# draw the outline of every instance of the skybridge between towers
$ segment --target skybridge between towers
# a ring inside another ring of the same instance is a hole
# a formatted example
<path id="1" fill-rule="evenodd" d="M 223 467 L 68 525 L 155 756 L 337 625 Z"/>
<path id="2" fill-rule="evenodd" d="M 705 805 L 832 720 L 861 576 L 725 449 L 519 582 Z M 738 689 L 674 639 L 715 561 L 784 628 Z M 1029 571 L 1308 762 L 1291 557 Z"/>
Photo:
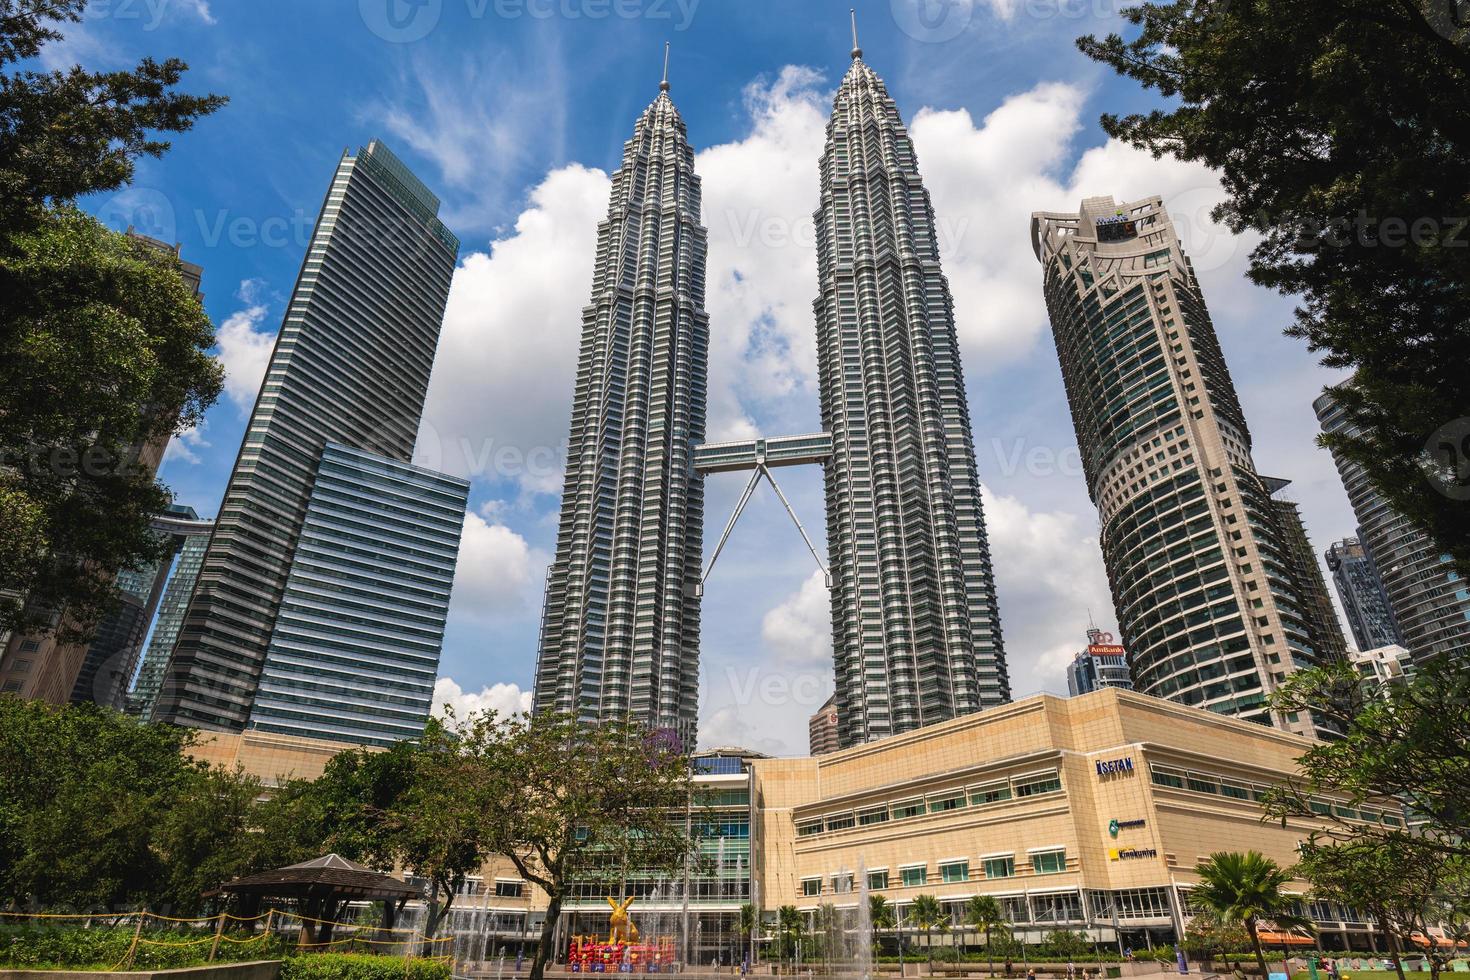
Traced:
<path id="1" fill-rule="evenodd" d="M 693 457 L 694 469 L 701 474 L 750 471 L 751 476 L 694 591 L 695 596 L 703 596 L 704 585 L 738 521 L 761 479 L 769 482 L 823 574 L 827 587 L 831 588 L 831 575 L 771 472 L 775 468 L 801 465 L 824 464 L 834 455 L 832 434 L 823 433 L 753 439 L 701 445 L 695 448 Z"/>

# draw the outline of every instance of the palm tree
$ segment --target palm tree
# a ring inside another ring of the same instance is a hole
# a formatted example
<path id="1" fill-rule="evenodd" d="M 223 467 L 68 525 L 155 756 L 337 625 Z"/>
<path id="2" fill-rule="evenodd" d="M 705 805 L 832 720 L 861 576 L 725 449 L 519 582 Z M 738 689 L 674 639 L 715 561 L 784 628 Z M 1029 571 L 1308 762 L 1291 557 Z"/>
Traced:
<path id="1" fill-rule="evenodd" d="M 1218 852 L 1195 869 L 1202 882 L 1191 894 L 1192 899 L 1213 912 L 1224 923 L 1243 925 L 1248 934 L 1263 978 L 1269 975 L 1259 935 L 1259 926 L 1264 920 L 1284 929 L 1311 928 L 1310 921 L 1292 913 L 1290 899 L 1281 891 L 1291 877 L 1276 862 L 1255 851 L 1244 853 L 1235 852 Z"/>
<path id="2" fill-rule="evenodd" d="M 742 957 L 750 953 L 752 949 L 751 941 L 758 927 L 759 919 L 757 911 L 752 903 L 745 903 L 740 906 L 737 924 L 737 931 L 744 941 L 745 949 L 742 953 Z M 752 954 L 751 959 L 754 966 L 754 958 Z"/>
<path id="3" fill-rule="evenodd" d="M 943 914 L 941 905 L 934 895 L 917 895 L 910 907 L 909 914 L 915 926 L 924 932 L 931 977 L 934 970 L 934 955 L 930 935 L 931 930 L 936 927 L 943 928 L 948 925 L 948 917 Z"/>
<path id="4" fill-rule="evenodd" d="M 803 930 L 803 919 L 798 909 L 792 905 L 782 905 L 778 912 L 778 922 L 780 931 L 783 937 L 783 950 L 799 948 L 800 936 Z"/>
<path id="5" fill-rule="evenodd" d="M 893 907 L 883 895 L 869 894 L 869 911 L 870 925 L 873 931 L 873 937 L 874 955 L 877 955 L 879 946 L 877 938 L 877 932 L 882 929 L 893 929 L 896 923 Z"/>
<path id="6" fill-rule="evenodd" d="M 994 897 L 986 895 L 978 895 L 971 898 L 966 907 L 965 921 L 969 926 L 984 931 L 985 941 L 990 971 L 993 976 L 992 929 L 1007 925 L 1000 906 Z"/>

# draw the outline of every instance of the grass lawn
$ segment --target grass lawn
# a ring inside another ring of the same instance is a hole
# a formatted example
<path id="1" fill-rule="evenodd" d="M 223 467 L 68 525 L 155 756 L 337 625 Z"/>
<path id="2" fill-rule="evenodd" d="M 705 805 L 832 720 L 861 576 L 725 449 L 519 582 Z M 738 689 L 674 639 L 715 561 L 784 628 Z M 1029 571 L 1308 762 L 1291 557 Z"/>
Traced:
<path id="1" fill-rule="evenodd" d="M 1393 971 L 1383 971 L 1355 970 L 1344 967 L 1341 972 L 1344 980 L 1397 980 L 1398 974 Z M 1292 980 L 1310 980 L 1310 974 L 1306 971 L 1299 971 L 1293 974 Z M 1412 978 L 1417 976 L 1426 980 L 1429 976 L 1428 972 L 1420 973 L 1406 971 L 1406 976 Z M 1326 980 L 1327 974 L 1324 969 L 1319 968 L 1319 976 Z M 1447 976 L 1452 974 L 1446 971 Z"/>

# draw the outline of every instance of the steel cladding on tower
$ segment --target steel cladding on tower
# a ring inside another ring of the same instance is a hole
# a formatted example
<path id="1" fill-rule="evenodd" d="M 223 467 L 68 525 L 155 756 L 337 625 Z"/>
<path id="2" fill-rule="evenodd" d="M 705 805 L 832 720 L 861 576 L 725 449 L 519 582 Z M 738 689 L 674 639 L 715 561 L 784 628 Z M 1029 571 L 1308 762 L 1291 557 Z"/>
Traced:
<path id="1" fill-rule="evenodd" d="M 934 212 L 918 171 L 914 149 L 894 102 L 855 44 L 852 63 L 836 95 L 821 162 L 821 204 L 815 214 L 820 293 L 815 302 L 822 426 L 833 435 L 833 455 L 826 467 L 826 499 L 837 709 L 843 746 L 884 737 L 1009 701 L 1010 692 L 951 295 L 940 266 Z"/>
<path id="2" fill-rule="evenodd" d="M 692 749 L 697 718 L 700 572 L 703 530 L 703 479 L 692 470 L 692 449 L 704 439 L 709 318 L 704 309 L 706 231 L 701 225 L 700 187 L 685 126 L 663 82 L 660 93 L 638 119 L 613 179 L 608 217 L 600 223 L 591 299 L 584 309 L 556 556 L 548 572 L 535 686 L 535 709 L 573 712 L 586 721 L 626 719 L 675 732 Z"/>

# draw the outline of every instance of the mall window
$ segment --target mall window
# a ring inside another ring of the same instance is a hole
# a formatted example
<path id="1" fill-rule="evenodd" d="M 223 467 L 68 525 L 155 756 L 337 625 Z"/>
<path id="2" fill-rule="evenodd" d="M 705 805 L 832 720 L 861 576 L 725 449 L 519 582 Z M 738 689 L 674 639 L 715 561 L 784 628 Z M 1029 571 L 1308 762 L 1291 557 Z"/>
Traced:
<path id="1" fill-rule="evenodd" d="M 524 892 L 524 883 L 520 881 L 495 880 L 495 896 L 501 898 L 519 898 L 523 896 Z"/>
<path id="2" fill-rule="evenodd" d="M 796 833 L 798 837 L 810 836 L 821 833 L 824 828 L 824 823 L 820 820 L 797 823 Z"/>
<path id="3" fill-rule="evenodd" d="M 892 815 L 895 820 L 923 815 L 925 811 L 925 802 L 921 799 L 895 804 L 892 808 Z"/>
<path id="4" fill-rule="evenodd" d="M 965 796 L 962 792 L 957 794 L 948 795 L 938 799 L 932 799 L 929 804 L 929 811 L 934 814 L 959 809 L 965 806 Z"/>
<path id="5" fill-rule="evenodd" d="M 1152 782 L 1158 785 L 1181 789 L 1185 788 L 1185 782 L 1182 772 L 1154 765 L 1151 769 Z"/>
<path id="6" fill-rule="evenodd" d="M 1000 802 L 1012 799 L 1011 789 L 1008 782 L 1002 781 L 982 785 L 972 790 L 970 799 L 972 804 L 978 806 Z"/>
<path id="7" fill-rule="evenodd" d="M 986 879 L 1012 878 L 1015 874 L 1015 861 L 1013 855 L 1002 856 L 984 859 L 983 864 L 984 875 Z"/>
<path id="8" fill-rule="evenodd" d="M 927 867 L 923 865 L 900 868 L 902 883 L 904 887 L 917 887 L 924 886 L 927 882 Z"/>
<path id="9" fill-rule="evenodd" d="M 889 876 L 886 870 L 869 872 L 867 878 L 869 891 L 880 891 L 889 888 Z"/>
<path id="10" fill-rule="evenodd" d="M 809 878 L 802 880 L 802 895 L 808 897 L 821 895 L 821 878 Z"/>
<path id="11" fill-rule="evenodd" d="M 858 812 L 858 823 L 863 826 L 867 826 L 885 822 L 889 819 L 888 808 L 884 807 Z"/>
<path id="12" fill-rule="evenodd" d="M 941 863 L 939 866 L 942 882 L 947 884 L 964 882 L 969 880 L 969 866 L 967 861 Z"/>
<path id="13" fill-rule="evenodd" d="M 1030 854 L 1033 872 L 1037 874 L 1051 874 L 1064 872 L 1066 868 L 1066 858 L 1064 849 L 1047 850 Z"/>
<path id="14" fill-rule="evenodd" d="M 828 818 L 826 822 L 826 829 L 829 831 L 834 831 L 852 828 L 855 824 L 855 820 L 852 813 L 847 813 Z"/>
<path id="15" fill-rule="evenodd" d="M 1047 773 L 1032 774 L 1017 778 L 1013 781 L 1015 794 L 1019 798 L 1023 798 L 1061 791 L 1061 784 L 1058 773 L 1054 770 Z"/>
<path id="16" fill-rule="evenodd" d="M 837 894 L 847 894 L 853 892 L 853 876 L 851 872 L 832 875 L 830 879 L 830 888 L 832 893 Z"/>

